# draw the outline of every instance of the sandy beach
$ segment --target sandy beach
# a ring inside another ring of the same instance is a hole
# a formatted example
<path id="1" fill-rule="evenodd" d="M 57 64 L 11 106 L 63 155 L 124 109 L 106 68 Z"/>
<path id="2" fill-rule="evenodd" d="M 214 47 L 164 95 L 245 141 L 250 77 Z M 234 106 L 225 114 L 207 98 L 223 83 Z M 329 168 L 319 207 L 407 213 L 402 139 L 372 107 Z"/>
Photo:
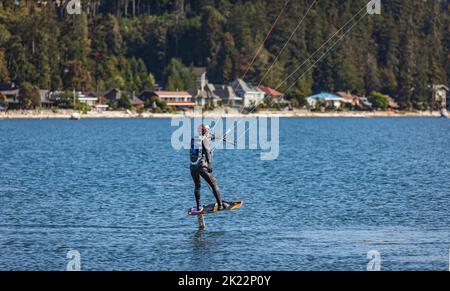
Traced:
<path id="1" fill-rule="evenodd" d="M 244 114 L 237 112 L 227 112 L 223 110 L 209 112 L 205 112 L 204 117 L 210 117 L 214 118 L 221 117 L 225 118 L 254 117 L 267 117 L 292 118 L 335 118 L 339 117 L 346 118 L 365 118 L 388 117 L 440 117 L 440 113 L 436 111 L 432 112 L 428 111 L 407 112 L 401 111 L 386 111 L 364 112 L 351 111 L 341 112 L 326 112 L 322 113 L 316 112 L 312 112 L 305 110 L 283 111 L 260 111 L 256 113 Z M 86 114 L 80 114 L 81 119 L 111 119 L 115 118 L 119 119 L 136 118 L 179 118 L 183 117 L 192 118 L 201 116 L 192 112 L 168 113 L 140 113 L 121 111 L 107 111 L 105 112 L 89 112 Z M 56 112 L 48 110 L 40 110 L 36 111 L 9 111 L 0 113 L 0 119 L 6 120 L 11 119 L 69 119 L 74 112 L 70 110 L 60 110 Z"/>

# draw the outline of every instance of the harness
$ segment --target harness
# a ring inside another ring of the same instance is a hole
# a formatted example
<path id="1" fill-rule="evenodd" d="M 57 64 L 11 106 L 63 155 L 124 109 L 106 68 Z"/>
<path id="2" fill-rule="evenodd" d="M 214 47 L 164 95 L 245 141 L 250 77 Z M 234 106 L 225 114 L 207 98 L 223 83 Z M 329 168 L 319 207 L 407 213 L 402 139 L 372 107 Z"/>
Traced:
<path id="1" fill-rule="evenodd" d="M 203 148 L 203 140 L 206 138 L 203 136 L 199 137 L 194 137 L 191 141 L 191 147 L 190 151 L 191 157 L 197 157 L 197 160 L 194 162 L 193 163 L 191 159 L 191 165 L 197 165 L 201 162 L 205 155 Z"/>

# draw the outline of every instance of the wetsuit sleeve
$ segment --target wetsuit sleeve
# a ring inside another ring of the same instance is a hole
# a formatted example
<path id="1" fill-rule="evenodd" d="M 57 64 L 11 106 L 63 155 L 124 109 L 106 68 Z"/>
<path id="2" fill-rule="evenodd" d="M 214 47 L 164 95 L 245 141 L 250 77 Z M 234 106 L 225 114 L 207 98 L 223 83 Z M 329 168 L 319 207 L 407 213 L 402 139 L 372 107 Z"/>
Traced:
<path id="1" fill-rule="evenodd" d="M 203 144 L 205 156 L 208 166 L 208 168 L 212 169 L 212 161 L 210 145 L 208 138 L 206 138 L 203 140 Z"/>

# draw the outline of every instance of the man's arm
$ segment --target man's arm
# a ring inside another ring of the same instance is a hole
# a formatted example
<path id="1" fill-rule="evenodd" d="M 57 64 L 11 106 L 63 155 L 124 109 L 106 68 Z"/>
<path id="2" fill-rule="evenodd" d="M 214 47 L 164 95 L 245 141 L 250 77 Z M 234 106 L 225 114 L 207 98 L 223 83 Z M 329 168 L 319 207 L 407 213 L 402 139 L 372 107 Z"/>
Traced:
<path id="1" fill-rule="evenodd" d="M 222 138 L 222 136 L 212 135 L 211 140 L 214 141 L 221 141 L 225 142 L 234 146 L 237 146 L 235 141 L 230 141 L 228 140 L 226 135 L 225 134 Z"/>

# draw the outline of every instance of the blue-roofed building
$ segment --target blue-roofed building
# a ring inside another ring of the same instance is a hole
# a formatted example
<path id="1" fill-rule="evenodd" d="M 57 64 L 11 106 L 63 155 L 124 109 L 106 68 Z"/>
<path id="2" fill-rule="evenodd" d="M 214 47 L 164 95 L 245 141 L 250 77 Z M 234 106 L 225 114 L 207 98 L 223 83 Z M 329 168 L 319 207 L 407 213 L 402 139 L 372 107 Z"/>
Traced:
<path id="1" fill-rule="evenodd" d="M 340 108 L 344 102 L 344 98 L 341 97 L 330 93 L 322 92 L 323 93 L 316 94 L 309 97 L 307 97 L 307 102 L 310 107 L 315 108 L 317 104 L 318 101 L 324 102 L 328 105 L 325 107 Z"/>

